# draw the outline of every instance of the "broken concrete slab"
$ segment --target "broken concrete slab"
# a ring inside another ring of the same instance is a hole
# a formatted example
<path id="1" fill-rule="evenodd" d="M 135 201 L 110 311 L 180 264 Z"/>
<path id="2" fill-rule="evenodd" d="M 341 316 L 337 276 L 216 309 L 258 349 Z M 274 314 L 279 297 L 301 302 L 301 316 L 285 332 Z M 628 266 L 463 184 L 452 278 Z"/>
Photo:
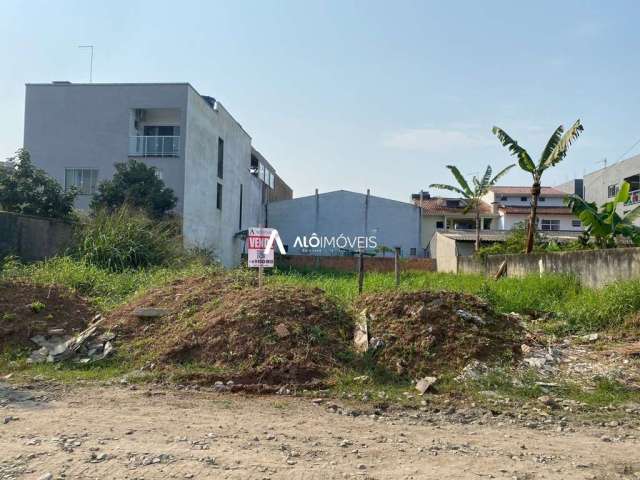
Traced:
<path id="1" fill-rule="evenodd" d="M 133 313 L 136 316 L 140 318 L 158 318 L 166 316 L 172 313 L 168 309 L 155 307 L 141 307 L 135 309 Z"/>
<path id="2" fill-rule="evenodd" d="M 419 395 L 424 395 L 437 381 L 437 377 L 427 376 L 417 381 L 415 389 L 421 394 Z"/>
<path id="3" fill-rule="evenodd" d="M 356 351 L 362 353 L 366 352 L 369 348 L 369 336 L 368 329 L 369 317 L 366 309 L 363 309 L 356 318 L 356 322 L 354 330 L 354 344 Z"/>

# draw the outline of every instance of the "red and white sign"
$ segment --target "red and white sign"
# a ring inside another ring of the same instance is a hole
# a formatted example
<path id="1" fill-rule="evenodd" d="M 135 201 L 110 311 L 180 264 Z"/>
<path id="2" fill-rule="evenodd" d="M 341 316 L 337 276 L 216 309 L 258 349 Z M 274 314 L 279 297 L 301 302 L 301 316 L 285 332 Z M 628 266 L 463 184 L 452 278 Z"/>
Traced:
<path id="1" fill-rule="evenodd" d="M 269 240 L 275 231 L 277 236 L 277 231 L 271 228 L 259 228 L 249 228 L 247 240 L 248 264 L 249 267 L 274 267 L 274 242 Z"/>

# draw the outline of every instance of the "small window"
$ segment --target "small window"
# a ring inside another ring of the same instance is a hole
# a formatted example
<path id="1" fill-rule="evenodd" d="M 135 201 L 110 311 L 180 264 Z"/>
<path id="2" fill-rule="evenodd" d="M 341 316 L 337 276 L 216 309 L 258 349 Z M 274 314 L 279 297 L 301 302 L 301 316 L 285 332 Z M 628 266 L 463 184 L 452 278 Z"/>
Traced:
<path id="1" fill-rule="evenodd" d="M 68 168 L 65 171 L 65 191 L 75 187 L 81 195 L 93 195 L 97 189 L 97 185 L 98 169 Z"/>
<path id="2" fill-rule="evenodd" d="M 270 173 L 269 180 L 269 187 L 272 189 L 274 189 L 275 181 L 275 177 L 273 173 Z"/>
<path id="3" fill-rule="evenodd" d="M 163 180 L 163 171 L 160 169 L 156 167 L 155 166 L 155 171 L 154 169 L 155 174 L 158 179 Z"/>
<path id="4" fill-rule="evenodd" d="M 216 202 L 217 209 L 221 210 L 222 208 L 222 191 L 223 185 L 219 183 L 217 183 Z"/>
<path id="5" fill-rule="evenodd" d="M 612 198 L 616 196 L 618 194 L 619 188 L 618 190 L 618 185 L 609 185 L 608 188 L 608 198 Z"/>
<path id="6" fill-rule="evenodd" d="M 581 227 L 582 225 L 580 220 L 572 220 L 571 225 L 572 223 L 572 227 Z"/>
<path id="7" fill-rule="evenodd" d="M 546 198 L 544 197 L 539 197 L 539 202 L 545 202 L 546 200 Z"/>
<path id="8" fill-rule="evenodd" d="M 520 199 L 522 202 L 526 202 L 527 201 L 527 197 L 520 197 Z"/>
<path id="9" fill-rule="evenodd" d="M 502 201 L 508 201 L 508 197 L 506 196 L 501 196 L 500 199 Z"/>
<path id="10" fill-rule="evenodd" d="M 552 219 L 542 219 L 540 224 L 541 228 L 541 230 L 550 231 L 556 231 L 560 230 L 560 220 Z"/>
<path id="11" fill-rule="evenodd" d="M 444 222 L 442 221 L 437 221 L 436 224 L 436 228 L 439 229 L 443 229 L 444 227 Z"/>
<path id="12" fill-rule="evenodd" d="M 224 142 L 222 138 L 218 138 L 218 153 L 217 174 L 218 178 L 223 178 L 224 162 Z"/>
<path id="13" fill-rule="evenodd" d="M 265 176 L 265 168 L 263 164 L 261 163 L 260 162 L 259 167 L 258 176 L 260 180 L 264 182 Z"/>
<path id="14" fill-rule="evenodd" d="M 410 248 L 410 256 L 416 256 L 417 249 L 415 248 Z"/>

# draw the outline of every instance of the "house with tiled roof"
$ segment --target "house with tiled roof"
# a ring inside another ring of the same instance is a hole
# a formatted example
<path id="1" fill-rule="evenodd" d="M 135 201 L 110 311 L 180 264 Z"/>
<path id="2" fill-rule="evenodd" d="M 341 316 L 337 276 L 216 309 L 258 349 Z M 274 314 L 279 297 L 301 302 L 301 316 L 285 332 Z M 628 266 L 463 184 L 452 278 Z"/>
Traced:
<path id="1" fill-rule="evenodd" d="M 460 231 L 475 231 L 475 211 L 465 211 L 467 206 L 467 200 L 463 198 L 441 197 L 432 197 L 427 191 L 412 195 L 412 202 L 421 208 L 421 216 L 422 220 L 421 231 L 422 244 L 428 256 L 434 256 L 434 250 L 430 244 L 436 232 L 453 230 Z M 498 213 L 493 211 L 491 204 L 484 203 L 480 204 L 480 224 L 483 232 L 497 228 L 499 217 Z"/>
<path id="2" fill-rule="evenodd" d="M 484 202 L 491 206 L 492 210 L 498 214 L 498 220 L 494 228 L 501 230 L 509 230 L 519 223 L 528 221 L 531 209 L 531 188 L 522 186 L 495 186 L 483 198 Z M 543 231 L 582 231 L 582 226 L 580 220 L 572 214 L 571 210 L 564 203 L 565 192 L 552 187 L 541 187 L 541 192 L 538 200 L 537 217 L 538 230 Z"/>

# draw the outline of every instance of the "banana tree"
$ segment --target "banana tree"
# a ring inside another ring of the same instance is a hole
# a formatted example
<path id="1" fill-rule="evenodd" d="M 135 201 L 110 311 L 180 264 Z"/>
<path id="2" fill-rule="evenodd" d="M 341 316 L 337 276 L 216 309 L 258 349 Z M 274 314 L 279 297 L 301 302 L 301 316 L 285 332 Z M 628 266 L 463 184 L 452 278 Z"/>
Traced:
<path id="1" fill-rule="evenodd" d="M 481 198 L 488 193 L 489 189 L 496 184 L 498 180 L 506 174 L 516 164 L 512 164 L 505 168 L 492 178 L 492 167 L 488 165 L 483 176 L 479 179 L 474 175 L 472 181 L 473 189 L 468 183 L 457 167 L 450 165 L 446 166 L 452 173 L 459 185 L 459 187 L 443 184 L 432 184 L 428 187 L 452 191 L 457 193 L 467 200 L 466 205 L 463 211 L 466 215 L 469 211 L 475 211 L 475 226 L 476 230 L 475 251 L 479 250 L 480 246 L 480 232 L 481 228 L 480 221 L 480 206 L 482 202 Z"/>
<path id="2" fill-rule="evenodd" d="M 568 148 L 578 137 L 584 129 L 579 119 L 565 132 L 562 124 L 554 131 L 540 157 L 536 165 L 526 149 L 522 147 L 502 129 L 494 126 L 492 130 L 499 140 L 513 155 L 517 157 L 520 168 L 532 175 L 533 181 L 531 192 L 531 208 L 528 226 L 526 253 L 533 251 L 538 202 L 541 190 L 541 178 L 544 171 L 560 162 L 565 158 Z"/>
<path id="3" fill-rule="evenodd" d="M 582 198 L 576 195 L 567 195 L 566 202 L 571 209 L 573 214 L 580 219 L 588 235 L 594 237 L 596 245 L 601 248 L 610 248 L 616 246 L 616 237 L 623 236 L 632 240 L 635 245 L 640 245 L 640 228 L 634 225 L 633 221 L 640 217 L 640 205 L 634 208 L 622 216 L 617 213 L 619 206 L 628 203 L 630 196 L 630 185 L 625 180 L 621 185 L 615 198 L 611 201 L 604 203 L 599 209 L 594 202 L 587 202 Z"/>

